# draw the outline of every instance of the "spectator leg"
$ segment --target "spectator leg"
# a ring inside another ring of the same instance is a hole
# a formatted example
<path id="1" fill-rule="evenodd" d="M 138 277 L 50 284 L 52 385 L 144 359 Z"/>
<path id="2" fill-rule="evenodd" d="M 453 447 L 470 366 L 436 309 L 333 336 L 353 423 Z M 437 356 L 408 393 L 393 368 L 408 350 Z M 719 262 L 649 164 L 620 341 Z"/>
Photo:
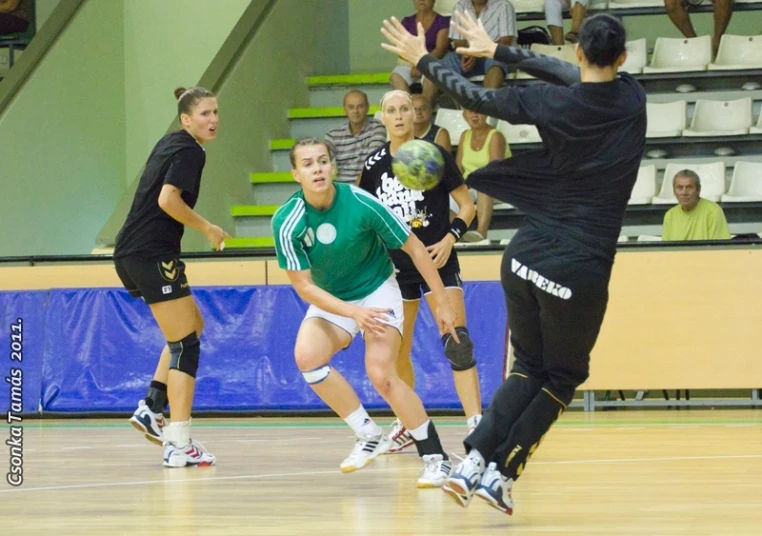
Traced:
<path id="1" fill-rule="evenodd" d="M 424 76 L 422 87 L 422 93 L 428 100 L 433 110 L 437 109 L 436 103 L 439 91 L 436 85 L 426 78 Z"/>
<path id="2" fill-rule="evenodd" d="M 715 58 L 718 51 L 721 38 L 726 30 L 732 15 L 733 9 L 733 4 L 734 0 L 714 0 L 714 33 L 712 42 L 713 58 Z"/>
<path id="3" fill-rule="evenodd" d="M 483 86 L 486 88 L 499 88 L 503 86 L 504 81 L 506 73 L 498 66 L 492 66 L 486 73 L 484 79 Z"/>
<path id="4" fill-rule="evenodd" d="M 390 77 L 390 84 L 394 90 L 401 90 L 409 93 L 410 89 L 407 83 L 402 76 L 396 73 L 392 73 Z"/>
<path id="5" fill-rule="evenodd" d="M 572 34 L 577 37 L 586 12 L 586 7 L 585 3 L 575 2 L 571 10 L 571 18 L 572 18 L 570 31 L 569 34 Z M 567 33 L 567 41 L 569 36 Z"/>
<path id="6" fill-rule="evenodd" d="M 562 13 L 565 4 L 560 0 L 545 0 L 545 9 L 546 21 L 553 45 L 564 45 L 563 23 Z"/>
<path id="7" fill-rule="evenodd" d="M 686 5 L 685 0 L 665 0 L 665 9 L 669 17 L 673 23 L 681 32 L 684 36 L 689 38 L 696 37 L 696 33 L 686 9 Z"/>
<path id="8" fill-rule="evenodd" d="M 493 213 L 494 200 L 493 198 L 478 191 L 477 196 L 477 230 L 486 240 Z"/>

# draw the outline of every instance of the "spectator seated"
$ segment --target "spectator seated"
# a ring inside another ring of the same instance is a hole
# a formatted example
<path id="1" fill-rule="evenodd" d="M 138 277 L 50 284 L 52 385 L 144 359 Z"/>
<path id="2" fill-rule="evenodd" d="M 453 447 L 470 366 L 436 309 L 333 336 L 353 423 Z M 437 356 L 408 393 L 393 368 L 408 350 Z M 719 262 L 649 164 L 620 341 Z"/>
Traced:
<path id="1" fill-rule="evenodd" d="M 652 204 L 673 204 L 677 203 L 674 192 L 673 181 L 679 171 L 687 169 L 696 173 L 701 179 L 702 197 L 715 202 L 719 202 L 725 191 L 725 166 L 724 162 L 714 162 L 706 164 L 688 164 L 680 162 L 668 163 L 664 172 L 662 186 L 658 195 L 652 199 Z"/>

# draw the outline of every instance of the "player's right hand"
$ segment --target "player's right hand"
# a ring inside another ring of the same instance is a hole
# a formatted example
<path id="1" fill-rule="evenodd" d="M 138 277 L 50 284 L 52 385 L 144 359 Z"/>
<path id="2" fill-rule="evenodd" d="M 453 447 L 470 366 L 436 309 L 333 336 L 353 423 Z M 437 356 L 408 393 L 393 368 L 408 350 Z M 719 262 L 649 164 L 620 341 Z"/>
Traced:
<path id="1" fill-rule="evenodd" d="M 357 307 L 351 318 L 356 322 L 360 329 L 366 332 L 371 332 L 380 335 L 384 334 L 388 325 L 389 318 L 387 314 L 391 310 L 387 308 L 377 308 Z"/>
<path id="2" fill-rule="evenodd" d="M 206 230 L 205 235 L 211 243 L 215 250 L 221 250 L 224 246 L 224 240 L 227 238 L 231 238 L 231 236 L 220 227 L 216 225 L 210 224 Z"/>

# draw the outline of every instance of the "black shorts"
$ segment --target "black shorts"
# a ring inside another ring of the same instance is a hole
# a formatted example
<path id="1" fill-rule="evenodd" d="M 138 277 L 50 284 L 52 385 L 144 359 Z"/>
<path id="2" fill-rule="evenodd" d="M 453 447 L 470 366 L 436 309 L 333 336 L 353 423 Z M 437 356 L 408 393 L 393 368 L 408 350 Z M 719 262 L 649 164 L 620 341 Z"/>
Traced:
<path id="1" fill-rule="evenodd" d="M 431 290 L 427 283 L 417 274 L 418 278 L 405 277 L 398 273 L 397 276 L 397 281 L 400 288 L 401 294 L 404 301 L 413 301 L 420 300 L 422 295 L 430 294 Z M 459 272 L 444 273 L 440 272 L 441 277 L 445 288 L 463 288 L 463 283 Z"/>
<path id="2" fill-rule="evenodd" d="M 143 297 L 147 305 L 176 299 L 191 295 L 191 291 L 185 273 L 185 264 L 177 258 L 169 257 L 165 260 L 155 261 L 147 261 L 135 256 L 119 258 L 114 261 L 117 274 L 130 295 L 135 298 Z"/>

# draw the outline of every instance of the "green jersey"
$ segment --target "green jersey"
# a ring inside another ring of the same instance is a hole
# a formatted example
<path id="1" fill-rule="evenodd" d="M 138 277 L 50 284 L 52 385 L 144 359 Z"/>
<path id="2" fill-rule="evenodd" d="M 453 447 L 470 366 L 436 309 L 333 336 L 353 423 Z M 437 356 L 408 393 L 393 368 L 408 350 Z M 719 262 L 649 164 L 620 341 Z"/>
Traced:
<path id="1" fill-rule="evenodd" d="M 289 198 L 276 212 L 271 221 L 279 267 L 291 271 L 311 270 L 311 276 L 316 285 L 338 298 L 346 301 L 362 299 L 376 290 L 393 272 L 393 265 L 387 249 L 400 249 L 406 241 L 410 232 L 408 225 L 375 197 L 360 189 L 348 184 L 335 183 L 336 195 L 332 204 L 328 209 L 318 210 L 307 203 L 301 190 Z"/>

